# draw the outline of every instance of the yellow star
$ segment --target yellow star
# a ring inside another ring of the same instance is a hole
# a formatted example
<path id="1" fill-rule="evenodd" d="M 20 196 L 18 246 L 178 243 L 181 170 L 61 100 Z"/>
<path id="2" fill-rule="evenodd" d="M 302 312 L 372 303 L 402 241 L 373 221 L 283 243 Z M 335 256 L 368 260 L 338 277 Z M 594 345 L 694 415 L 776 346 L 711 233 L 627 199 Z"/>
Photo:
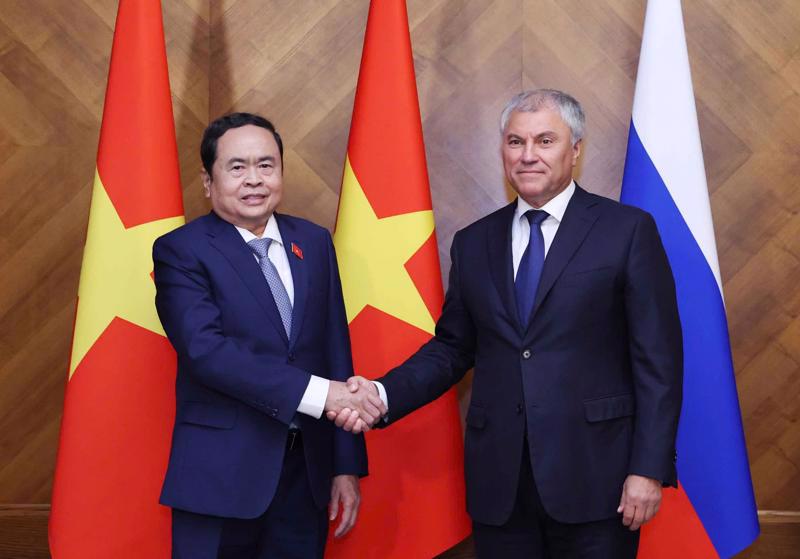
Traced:
<path id="1" fill-rule="evenodd" d="M 334 241 L 337 253 L 348 322 L 352 321 L 365 307 L 369 305 L 433 335 L 434 331 L 434 321 L 418 290 L 405 267 L 406 263 L 430 237 L 434 228 L 433 212 L 429 210 L 415 212 L 378 219 L 354 173 L 348 157 L 345 164 L 340 204 Z"/>
<path id="2" fill-rule="evenodd" d="M 182 216 L 173 217 L 145 223 L 126 230 L 97 173 L 94 183 L 87 237 L 83 258 L 78 295 L 78 303 L 69 374 L 70 378 L 83 358 L 114 318 L 118 317 L 159 334 L 165 335 L 156 312 L 154 303 L 155 287 L 150 274 L 153 268 L 151 252 L 154 239 L 186 222 Z"/>

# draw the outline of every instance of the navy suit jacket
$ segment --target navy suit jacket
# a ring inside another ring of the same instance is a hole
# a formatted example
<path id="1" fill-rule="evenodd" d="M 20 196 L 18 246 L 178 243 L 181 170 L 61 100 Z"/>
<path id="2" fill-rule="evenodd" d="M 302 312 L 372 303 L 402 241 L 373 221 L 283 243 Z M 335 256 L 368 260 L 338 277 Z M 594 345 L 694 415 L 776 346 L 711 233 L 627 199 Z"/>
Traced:
<path id="1" fill-rule="evenodd" d="M 523 452 L 529 452 L 537 489 L 548 515 L 565 523 L 587 522 L 614 517 L 627 474 L 640 474 L 675 485 L 675 440 L 682 395 L 682 340 L 671 271 L 652 216 L 644 212 L 589 193 L 577 187 L 547 254 L 530 322 L 520 325 L 515 304 L 510 230 L 516 203 L 511 204 L 457 232 L 452 243 L 449 285 L 434 337 L 406 362 L 379 380 L 386 386 L 391 423 L 441 394 L 474 366 L 472 396 L 466 420 L 465 465 L 468 510 L 474 520 L 490 525 L 502 525 L 512 513 Z"/>
<path id="2" fill-rule="evenodd" d="M 271 502 L 279 480 L 289 427 L 312 374 L 342 381 L 352 375 L 350 344 L 338 270 L 330 235 L 325 229 L 299 218 L 275 214 L 290 264 L 295 291 L 291 339 L 288 339 L 270 289 L 253 254 L 235 227 L 212 212 L 156 240 L 153 251 L 157 311 L 166 332 L 177 353 L 176 416 L 170 457 L 160 503 L 196 513 L 235 518 L 254 518 L 263 513 Z M 332 475 L 342 474 L 366 475 L 367 463 L 363 437 L 346 433 L 325 419 L 296 414 L 303 434 L 305 456 L 313 497 L 319 508 L 328 505 Z M 291 251 L 292 242 L 301 250 L 302 258 Z"/>

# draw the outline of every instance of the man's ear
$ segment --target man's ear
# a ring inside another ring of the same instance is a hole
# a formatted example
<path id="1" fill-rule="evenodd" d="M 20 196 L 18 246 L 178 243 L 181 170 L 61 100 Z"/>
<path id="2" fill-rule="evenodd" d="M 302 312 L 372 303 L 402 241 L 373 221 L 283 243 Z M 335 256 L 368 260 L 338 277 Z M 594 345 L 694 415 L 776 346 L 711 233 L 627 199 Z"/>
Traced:
<path id="1" fill-rule="evenodd" d="M 208 172 L 207 172 L 205 168 L 201 168 L 201 177 L 203 185 L 204 195 L 206 198 L 210 198 L 211 193 L 210 190 L 212 179 Z"/>
<path id="2" fill-rule="evenodd" d="M 575 166 L 580 155 L 582 146 L 582 139 L 576 142 L 573 146 L 573 161 L 572 165 Z"/>

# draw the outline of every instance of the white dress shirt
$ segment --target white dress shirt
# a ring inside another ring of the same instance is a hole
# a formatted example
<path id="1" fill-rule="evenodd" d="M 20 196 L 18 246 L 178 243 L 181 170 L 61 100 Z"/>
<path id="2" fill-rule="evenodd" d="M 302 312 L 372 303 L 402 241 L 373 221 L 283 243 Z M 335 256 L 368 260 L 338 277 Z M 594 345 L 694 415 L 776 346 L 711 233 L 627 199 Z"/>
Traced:
<path id="1" fill-rule="evenodd" d="M 289 261 L 275 217 L 271 214 L 261 238 L 272 238 L 267 254 L 268 258 L 274 265 L 287 292 L 290 301 L 294 306 L 294 288 Z M 312 374 L 308 385 L 296 411 L 318 419 L 322 416 L 330 384 L 329 380 Z M 235 227 L 246 243 L 258 237 L 249 230 L 237 226 Z M 258 261 L 258 257 L 254 252 L 253 257 Z"/>
<path id="2" fill-rule="evenodd" d="M 538 209 L 546 211 L 549 215 L 540 225 L 544 241 L 544 253 L 546 257 L 576 187 L 572 180 L 564 190 Z M 512 255 L 513 271 L 515 280 L 521 259 L 530 239 L 530 223 L 524 215 L 528 210 L 536 209 L 518 196 L 512 227 Z M 378 390 L 382 403 L 388 408 L 388 397 L 384 386 L 380 382 L 372 381 Z"/>
<path id="3" fill-rule="evenodd" d="M 534 208 L 519 196 L 512 224 L 512 254 L 513 270 L 515 279 L 524 252 L 528 245 L 530 237 L 530 223 L 524 214 L 531 209 L 539 209 L 549 213 L 548 217 L 541 222 L 540 227 L 544 241 L 544 251 L 545 259 L 553 241 L 569 202 L 575 191 L 575 184 L 573 180 L 564 190 L 549 201 L 540 208 Z"/>

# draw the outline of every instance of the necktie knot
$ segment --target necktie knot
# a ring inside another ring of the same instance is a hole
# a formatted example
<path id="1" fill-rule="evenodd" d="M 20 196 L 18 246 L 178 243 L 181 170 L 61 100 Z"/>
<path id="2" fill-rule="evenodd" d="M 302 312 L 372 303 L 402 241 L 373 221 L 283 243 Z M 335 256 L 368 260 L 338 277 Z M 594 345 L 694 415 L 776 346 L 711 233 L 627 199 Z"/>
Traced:
<path id="1" fill-rule="evenodd" d="M 524 215 L 528 220 L 531 226 L 535 225 L 538 226 L 550 215 L 546 211 L 542 210 L 528 210 Z"/>
<path id="2" fill-rule="evenodd" d="M 273 239 L 269 238 L 256 238 L 248 242 L 248 245 L 253 252 L 259 257 L 259 259 L 267 258 L 269 248 Z"/>

